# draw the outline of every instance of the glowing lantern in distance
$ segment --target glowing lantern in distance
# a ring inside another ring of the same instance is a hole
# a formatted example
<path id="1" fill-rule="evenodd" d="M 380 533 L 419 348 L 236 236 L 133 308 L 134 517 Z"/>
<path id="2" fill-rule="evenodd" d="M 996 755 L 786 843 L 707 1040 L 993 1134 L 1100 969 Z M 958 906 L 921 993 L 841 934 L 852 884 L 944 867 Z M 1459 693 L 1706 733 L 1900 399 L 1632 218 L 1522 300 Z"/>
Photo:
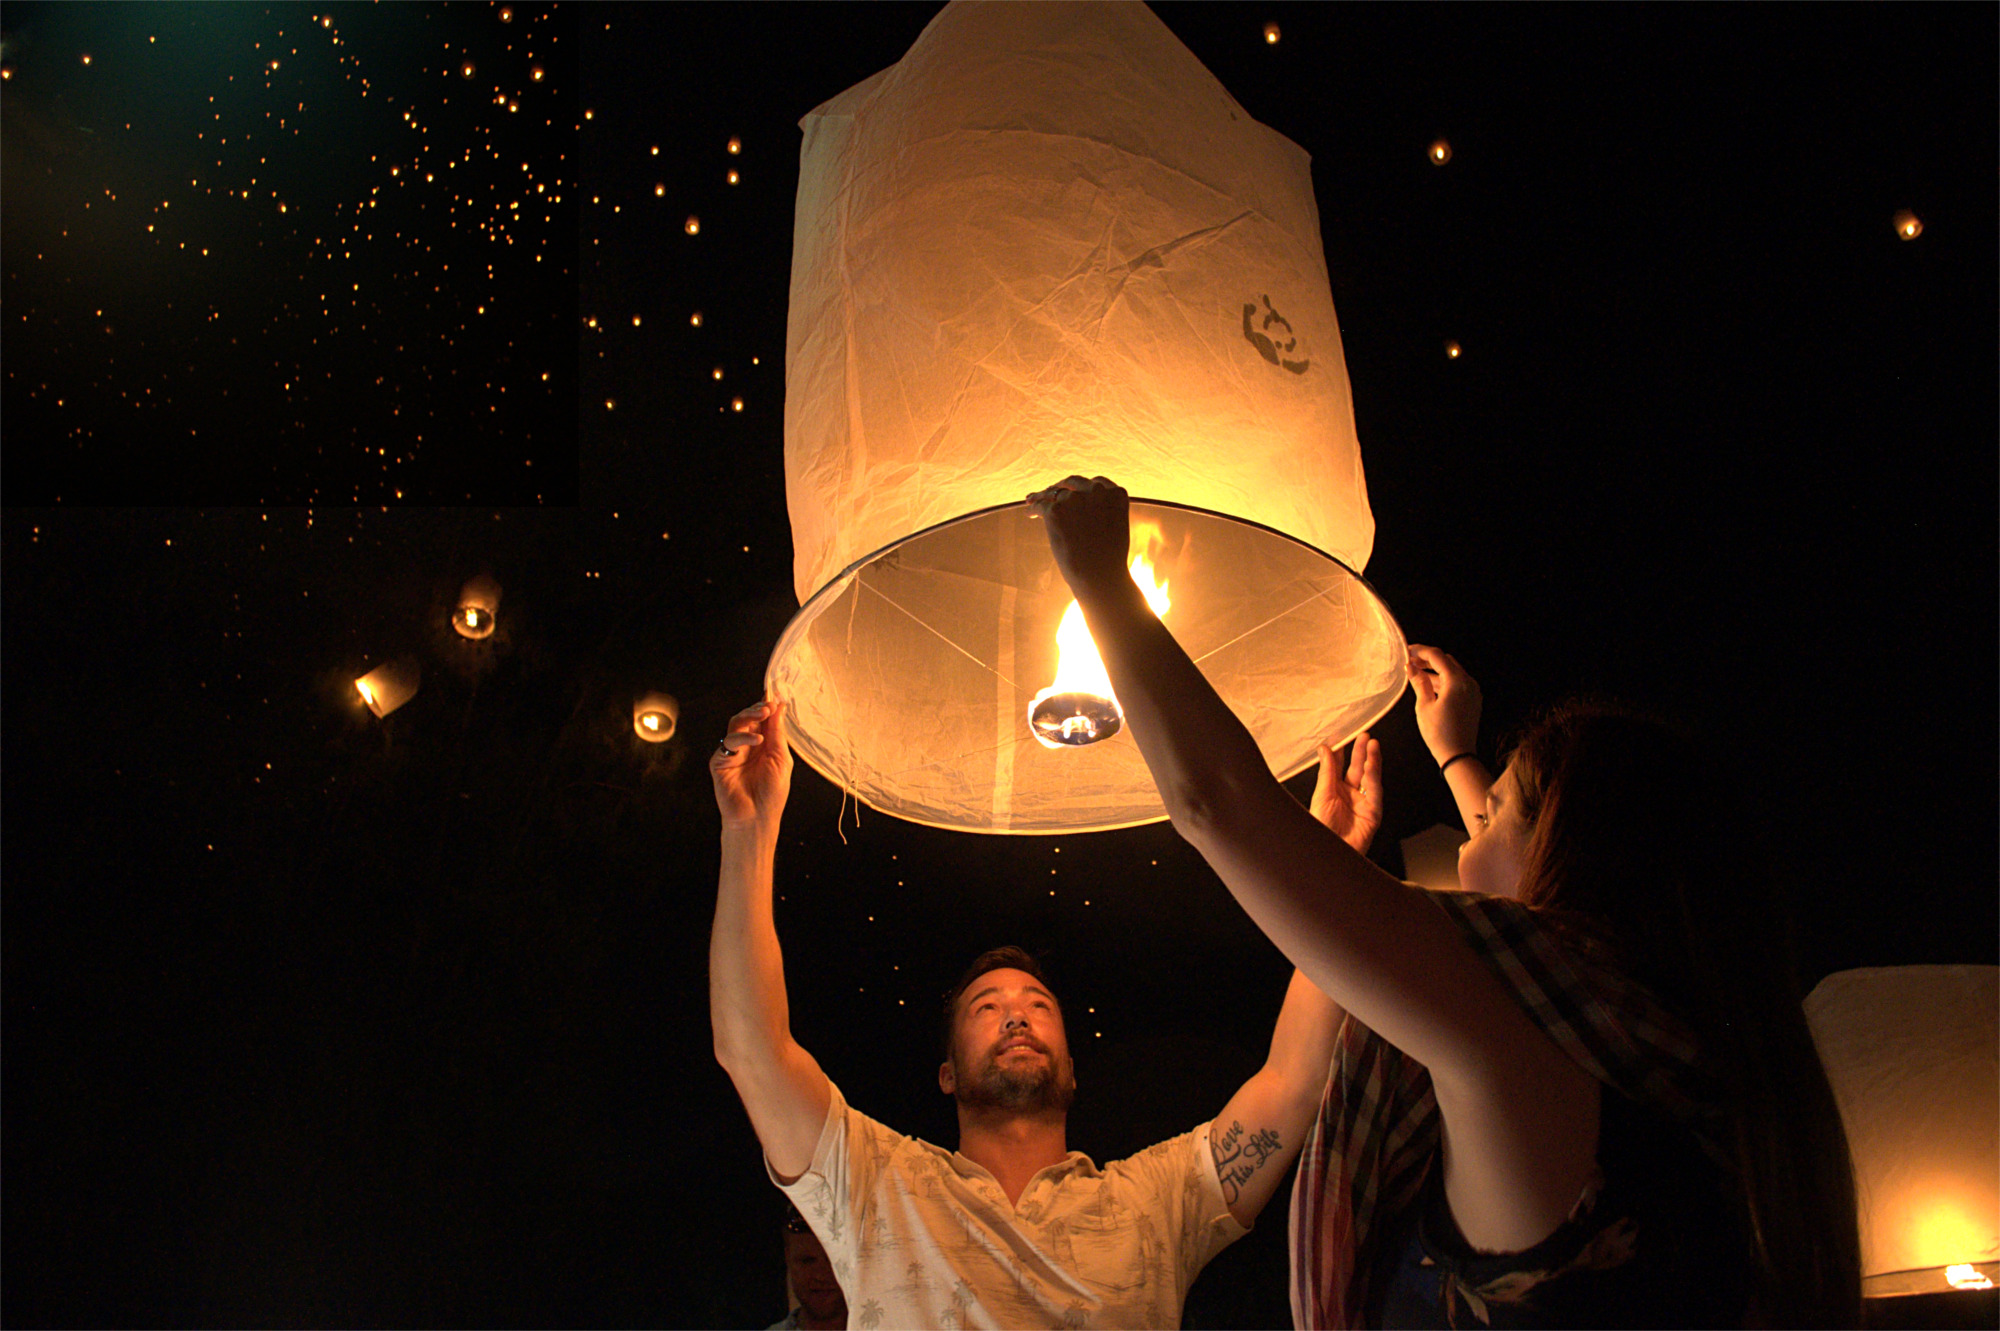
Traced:
<path id="1" fill-rule="evenodd" d="M 1830 974 L 1805 1000 L 1805 1013 L 1841 1111 L 1852 1155 L 1860 1214 L 1863 1294 L 1871 1297 L 1948 1291 L 1992 1279 L 2000 1261 L 2000 1008 L 2000 967 L 1971 965 L 1862 968 Z"/>
<path id="2" fill-rule="evenodd" d="M 1440 166 L 1448 163 L 1451 158 L 1452 152 L 1450 145 L 1446 140 L 1441 138 L 1434 141 L 1428 150 L 1428 156 L 1433 163 Z"/>
<path id="3" fill-rule="evenodd" d="M 690 215 L 687 219 L 685 225 L 685 229 L 686 233 L 692 236 L 698 234 L 700 230 L 700 223 L 698 217 Z"/>
<path id="4" fill-rule="evenodd" d="M 382 664 L 356 680 L 357 691 L 376 717 L 385 717 L 408 701 L 419 688 L 421 672 L 418 662 L 408 658 L 400 658 Z"/>
<path id="5" fill-rule="evenodd" d="M 741 144 L 739 138 L 733 137 L 728 141 L 727 150 L 731 155 L 738 155 L 741 151 Z"/>
<path id="6" fill-rule="evenodd" d="M 1059 667 L 1058 629 L 1072 599 L 1022 498 L 1071 473 L 1109 475 L 1133 494 L 1133 530 L 1157 533 L 1153 576 L 1172 593 L 1166 624 L 1256 739 L 1276 776 L 1305 771 L 1323 738 L 1341 742 L 1382 717 L 1406 686 L 1406 645 L 1393 619 L 1361 577 L 1374 537 L 1306 153 L 1250 117 L 1143 3 L 952 5 L 939 12 L 900 63 L 832 99 L 805 118 L 795 222 L 784 402 L 787 490 L 800 607 L 767 665 L 766 696 L 785 699 L 794 753 L 870 806 L 916 823 L 990 833 L 1064 833 L 1160 821 L 1166 813 L 1128 728 L 1092 743 L 1047 743 L 1028 716 Z M 1054 717 L 1078 739 L 1087 708 Z"/>
<path id="7" fill-rule="evenodd" d="M 1448 358 L 1452 359 L 1456 359 L 1460 357 L 1462 350 L 1459 344 L 1455 341 L 1447 341 L 1445 345 L 1445 352 Z"/>
<path id="8" fill-rule="evenodd" d="M 1922 233 L 1922 222 L 1910 210 L 1900 210 L 1895 215 L 1893 221 L 1897 234 L 1904 240 L 1912 240 Z"/>
<path id="9" fill-rule="evenodd" d="M 466 78 L 472 78 L 475 72 L 475 67 L 472 62 L 468 61 L 462 65 L 461 70 L 462 76 Z"/>
<path id="10" fill-rule="evenodd" d="M 670 739 L 677 729 L 678 704 L 674 696 L 661 692 L 649 692 L 635 703 L 633 714 L 634 732 L 643 740 L 656 743 Z"/>
<path id="11" fill-rule="evenodd" d="M 481 574 L 466 583 L 460 593 L 458 606 L 453 617 L 453 626 L 462 637 L 475 640 L 484 639 L 492 634 L 496 623 L 495 614 L 501 591 L 498 583 L 489 575 Z"/>
<path id="12" fill-rule="evenodd" d="M 1280 28 L 1276 22 L 1269 22 L 1264 26 L 1263 34 L 1267 44 L 1275 45 L 1280 39 Z"/>

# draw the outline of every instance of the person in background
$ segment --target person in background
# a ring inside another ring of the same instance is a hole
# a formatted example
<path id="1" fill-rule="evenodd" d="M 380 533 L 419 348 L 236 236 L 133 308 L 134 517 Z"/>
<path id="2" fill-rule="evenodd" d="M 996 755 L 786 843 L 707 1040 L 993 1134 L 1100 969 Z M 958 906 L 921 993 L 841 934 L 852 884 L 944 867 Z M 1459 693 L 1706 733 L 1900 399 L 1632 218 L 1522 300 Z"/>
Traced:
<path id="1" fill-rule="evenodd" d="M 739 1092 L 763 1147 L 772 1181 L 794 1199 L 826 1249 L 857 1328 L 1179 1327 L 1187 1289 L 1211 1257 L 1245 1233 L 1280 1184 L 1320 1103 L 1341 1014 L 1319 989 L 1294 971 L 1265 1062 L 1209 1123 L 1103 1168 L 1068 1146 L 1065 1124 L 1076 1081 L 1059 1000 L 1033 957 L 1015 948 L 994 949 L 976 960 L 947 1000 L 945 1052 L 936 1085 L 956 1101 L 960 1146 L 955 1152 L 905 1136 L 850 1107 L 815 1059 L 794 1040 L 773 909 L 773 864 L 792 763 L 785 737 L 785 705 L 781 699 L 738 712 L 709 762 L 722 822 L 721 871 L 711 943 L 711 1014 L 717 1056 Z M 1342 761 L 1324 743 L 1312 812 L 1343 844 L 1366 849 L 1381 817 L 1380 745 L 1363 735 Z M 1226 1001 L 1236 989 L 1230 977 L 1190 976 Z"/>
<path id="2" fill-rule="evenodd" d="M 1477 760 L 1478 688 L 1447 654 L 1416 646 L 1409 661 L 1419 726 L 1469 822 L 1457 893 L 1398 883 L 1296 807 L 1245 730 L 1154 614 L 1128 573 L 1128 496 L 1109 479 L 1073 476 L 1027 500 L 1075 597 L 1176 830 L 1198 849 L 1246 911 L 1312 982 L 1350 1015 L 1338 1038 L 1335 1068 L 1294 1188 L 1292 1298 L 1297 1326 L 1856 1326 L 1859 1316 L 1859 1241 L 1851 1165 L 1837 1108 L 1805 1022 L 1770 877 L 1757 872 L 1718 769 L 1721 748 L 1618 705 L 1565 704 L 1531 724 L 1495 780 Z"/>
<path id="3" fill-rule="evenodd" d="M 846 1302 L 822 1245 L 795 1207 L 788 1202 L 783 1231 L 785 1261 L 789 1288 L 798 1301 L 784 1318 L 772 1324 L 766 1331 L 844 1331 L 848 1321 Z"/>

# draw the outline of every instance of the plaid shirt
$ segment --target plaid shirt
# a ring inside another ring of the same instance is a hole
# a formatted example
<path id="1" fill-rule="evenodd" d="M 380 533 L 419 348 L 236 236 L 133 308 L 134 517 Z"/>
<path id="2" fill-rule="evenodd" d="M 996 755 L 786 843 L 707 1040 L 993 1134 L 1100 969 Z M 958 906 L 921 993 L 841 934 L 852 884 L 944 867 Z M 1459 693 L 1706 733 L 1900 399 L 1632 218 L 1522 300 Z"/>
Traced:
<path id="1" fill-rule="evenodd" d="M 1429 1072 L 1350 1015 L 1341 1030 L 1321 1110 L 1303 1146 L 1291 1201 L 1292 1305 L 1296 1328 L 1360 1327 L 1373 1273 L 1378 1222 L 1413 1204 L 1438 1145 L 1440 1120 Z M 1695 1128 L 1712 1156 L 1717 1154 L 1700 1097 L 1694 1037 L 1645 990 L 1622 974 L 1606 938 L 1578 917 L 1472 893 L 1411 888 L 1425 893 L 1461 930 L 1477 955 L 1492 968 L 1530 1017 L 1563 1051 L 1602 1082 Z"/>

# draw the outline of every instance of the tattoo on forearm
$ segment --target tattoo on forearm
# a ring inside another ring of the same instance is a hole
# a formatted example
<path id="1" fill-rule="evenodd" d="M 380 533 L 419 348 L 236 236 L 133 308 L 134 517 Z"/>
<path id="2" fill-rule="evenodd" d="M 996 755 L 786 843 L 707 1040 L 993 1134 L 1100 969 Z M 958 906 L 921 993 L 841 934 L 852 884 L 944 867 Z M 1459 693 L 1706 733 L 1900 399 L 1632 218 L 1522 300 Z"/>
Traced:
<path id="1" fill-rule="evenodd" d="M 1226 1203 L 1233 1205 L 1237 1200 L 1243 1187 L 1268 1160 L 1279 1153 L 1282 1148 L 1279 1135 L 1274 1130 L 1264 1130 L 1247 1135 L 1239 1119 L 1224 1131 L 1211 1139 L 1212 1151 Z"/>

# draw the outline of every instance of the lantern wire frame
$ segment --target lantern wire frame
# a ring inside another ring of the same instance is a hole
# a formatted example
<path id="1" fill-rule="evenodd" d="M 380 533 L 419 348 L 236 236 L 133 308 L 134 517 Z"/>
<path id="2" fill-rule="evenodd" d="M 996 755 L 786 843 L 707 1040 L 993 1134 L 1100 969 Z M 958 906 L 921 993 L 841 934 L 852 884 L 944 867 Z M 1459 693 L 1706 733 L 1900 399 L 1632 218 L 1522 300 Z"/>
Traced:
<path id="1" fill-rule="evenodd" d="M 844 725 L 827 725 L 827 714 L 857 705 L 853 691 L 822 683 L 817 692 L 794 686 L 809 681 L 814 629 L 852 588 L 865 587 L 948 649 L 947 660 L 969 660 L 1015 696 L 1004 703 L 968 698 L 959 709 L 997 718 L 1007 738 L 969 751 L 968 758 L 992 754 L 1014 743 L 1022 756 L 1039 749 L 1026 724 L 1026 700 L 1055 674 L 1055 623 L 1072 598 L 1056 571 L 1038 522 L 1031 539 L 1055 584 L 1046 594 L 1026 591 L 991 577 L 999 601 L 1012 607 L 1039 594 L 1050 612 L 1045 631 L 1028 635 L 1047 644 L 1047 667 L 1002 669 L 861 579 L 864 572 L 934 537 L 1012 513 L 1029 520 L 1021 500 L 980 508 L 908 534 L 853 562 L 815 591 L 788 623 L 774 649 L 765 673 L 766 697 L 788 701 L 787 734 L 795 754 L 861 804 L 902 820 L 949 830 L 1014 835 L 1062 835 L 1146 825 L 1168 818 L 1128 732 L 1102 743 L 1052 755 L 1076 763 L 1079 755 L 1123 748 L 1143 776 L 1143 814 L 1132 807 L 1112 817 L 1037 824 L 941 817 L 883 795 L 878 786 L 939 766 L 934 757 L 892 768 L 871 767 L 872 779 L 858 779 L 862 746 Z M 1379 683 L 1359 699 L 1319 710 L 1338 714 L 1338 727 L 1294 726 L 1272 766 L 1278 780 L 1289 780 L 1315 763 L 1318 741 L 1337 731 L 1336 749 L 1381 720 L 1407 690 L 1407 640 L 1377 590 L 1352 566 L 1305 540 L 1249 519 L 1189 504 L 1134 496 L 1129 503 L 1135 533 L 1156 515 L 1248 538 L 1303 565 L 1324 564 L 1335 585 L 1352 586 L 1379 621 L 1381 652 L 1373 673 Z M 1305 590 L 1298 597 L 1223 641 L 1190 645 L 1169 609 L 1167 626 L 1198 666 L 1315 601 L 1328 600 L 1327 587 Z M 929 726 L 958 700 L 915 697 L 905 691 L 890 702 L 912 731 Z M 1269 762 L 1273 751 L 1226 687 L 1217 686 L 1224 701 L 1251 729 Z M 856 630 L 856 606 L 850 603 L 839 632 L 848 653 L 866 630 Z M 1296 692 L 1303 695 L 1325 680 L 1296 678 Z M 1174 595 L 1176 607 L 1186 603 L 1186 587 Z"/>

